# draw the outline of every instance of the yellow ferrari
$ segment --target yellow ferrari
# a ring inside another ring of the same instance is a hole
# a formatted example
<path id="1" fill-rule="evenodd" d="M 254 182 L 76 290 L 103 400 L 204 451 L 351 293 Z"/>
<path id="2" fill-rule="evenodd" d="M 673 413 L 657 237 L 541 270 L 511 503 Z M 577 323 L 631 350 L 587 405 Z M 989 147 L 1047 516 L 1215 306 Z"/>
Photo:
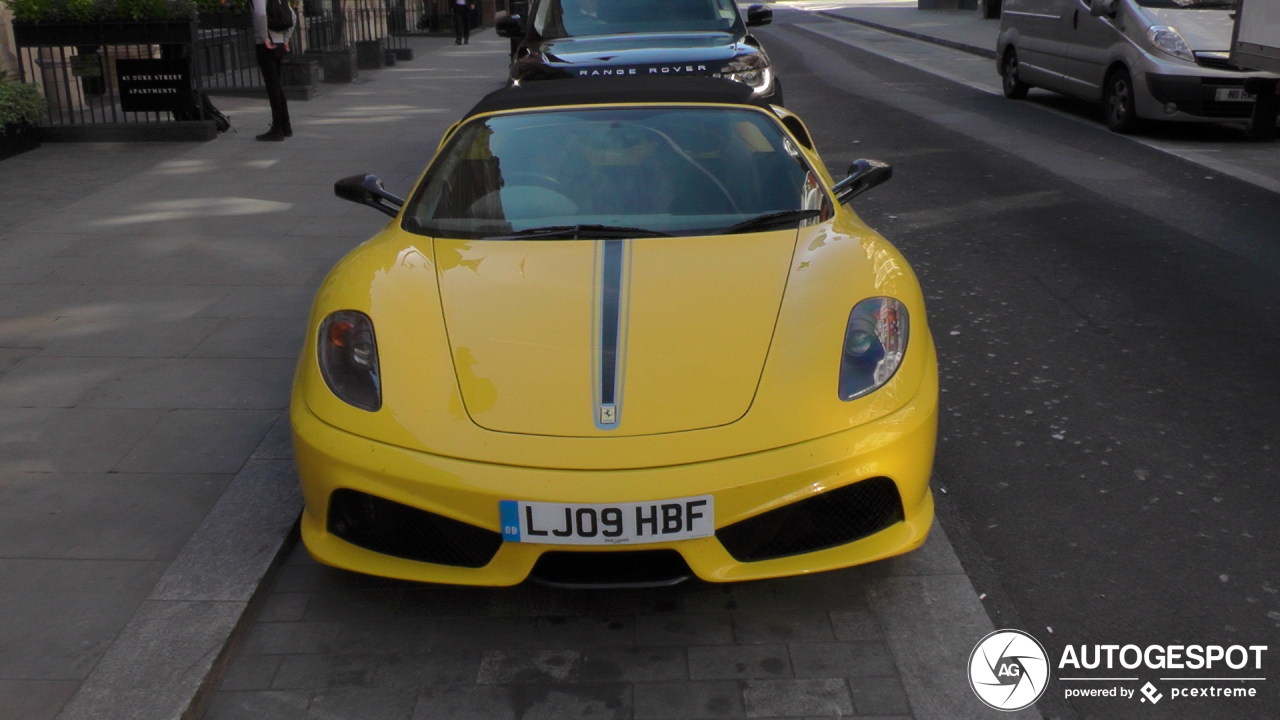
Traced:
<path id="1" fill-rule="evenodd" d="M 338 263 L 318 291 L 290 405 L 296 455 L 306 506 L 301 525 L 305 545 L 317 561 L 364 573 L 439 583 L 510 585 L 530 579 L 561 586 L 668 585 L 692 576 L 716 582 L 785 576 L 851 566 L 909 551 L 925 541 L 934 514 L 929 482 L 936 440 L 937 365 L 919 282 L 902 255 L 847 207 L 852 197 L 890 177 L 889 165 L 860 159 L 840 182 L 830 177 L 799 117 L 754 98 L 749 87 L 714 77 L 533 82 L 492 93 L 449 130 L 407 201 L 388 193 L 372 174 L 338 181 L 336 195 L 380 209 L 395 219 Z"/>

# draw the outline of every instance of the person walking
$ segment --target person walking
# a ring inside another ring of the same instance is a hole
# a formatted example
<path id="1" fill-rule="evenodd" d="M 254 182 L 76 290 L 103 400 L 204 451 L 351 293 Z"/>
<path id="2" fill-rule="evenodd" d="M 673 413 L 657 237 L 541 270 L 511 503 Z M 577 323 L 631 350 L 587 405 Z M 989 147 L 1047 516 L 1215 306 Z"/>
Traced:
<path id="1" fill-rule="evenodd" d="M 474 3 L 467 0 L 453 0 L 452 6 L 453 16 L 453 21 L 455 32 L 455 44 L 469 44 L 469 34 L 471 15 L 475 7 Z"/>
<path id="2" fill-rule="evenodd" d="M 286 0 L 251 0 L 256 46 L 256 54 L 271 108 L 272 119 L 269 131 L 255 137 L 260 141 L 280 141 L 293 135 L 282 80 L 282 61 L 289 50 L 289 41 L 296 24 L 296 15 Z"/>

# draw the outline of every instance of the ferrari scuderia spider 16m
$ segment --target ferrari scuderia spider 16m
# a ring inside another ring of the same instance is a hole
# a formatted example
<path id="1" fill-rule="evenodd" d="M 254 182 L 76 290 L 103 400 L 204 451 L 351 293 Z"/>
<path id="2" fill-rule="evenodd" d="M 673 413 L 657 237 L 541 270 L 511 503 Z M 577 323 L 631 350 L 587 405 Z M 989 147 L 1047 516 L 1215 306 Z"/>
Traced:
<path id="1" fill-rule="evenodd" d="M 395 219 L 338 263 L 318 291 L 295 380 L 291 411 L 297 461 L 306 503 L 301 532 L 310 554 L 324 563 L 366 573 L 447 584 L 509 585 L 533 578 L 559 585 L 666 584 L 694 575 L 708 581 L 735 581 L 807 573 L 868 562 L 912 550 L 925 540 L 934 514 L 929 481 L 936 439 L 937 365 L 919 283 L 902 255 L 847 207 L 851 198 L 889 178 L 889 165 L 860 159 L 838 183 L 829 175 L 799 117 L 759 100 L 745 85 L 712 78 L 667 78 L 657 82 L 550 81 L 493 92 L 450 130 L 406 201 L 387 192 L 373 175 L 338 181 L 337 195 L 378 208 Z"/>

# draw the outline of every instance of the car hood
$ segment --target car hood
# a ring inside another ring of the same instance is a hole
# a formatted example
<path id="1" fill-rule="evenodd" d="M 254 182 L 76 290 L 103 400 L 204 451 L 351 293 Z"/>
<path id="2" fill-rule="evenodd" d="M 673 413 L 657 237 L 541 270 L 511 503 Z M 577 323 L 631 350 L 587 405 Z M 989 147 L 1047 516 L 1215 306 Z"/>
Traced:
<path id="1" fill-rule="evenodd" d="M 370 440 L 433 454 L 504 465 L 585 470 L 655 467 L 736 456 L 794 444 L 865 424 L 902 408 L 937 371 L 918 282 L 901 254 L 851 213 L 840 207 L 834 222 L 745 236 L 633 240 L 626 357 L 619 429 L 593 430 L 593 380 L 594 341 L 583 327 L 593 327 L 594 244 L 588 241 L 456 242 L 410 234 L 393 223 L 338 262 L 318 290 L 309 325 L 312 339 L 326 315 L 339 310 L 363 311 L 373 320 L 381 375 L 382 408 L 373 413 L 342 402 L 327 386 L 319 371 L 315 341 L 304 344 L 292 398 L 327 424 Z M 911 336 L 902 368 L 883 388 L 845 403 L 836 393 L 839 362 L 850 309 L 864 298 L 881 295 L 901 299 L 911 312 Z M 640 394 L 666 385 L 664 393 L 688 393 L 688 397 L 643 399 Z M 500 346 L 530 364 L 525 369 L 495 355 Z M 726 423 L 685 432 L 659 432 L 663 429 Z M 536 405 L 522 410 L 511 405 L 521 398 Z M 479 295 L 484 288 L 498 298 L 490 304 Z M 529 430 L 595 435 L 532 434 Z M 512 433 L 485 427 L 513 427 Z"/>
<path id="2" fill-rule="evenodd" d="M 647 435 L 694 430 L 733 423 L 747 412 L 755 395 L 784 292 L 796 235 L 793 230 L 747 235 L 620 240 L 504 241 L 435 240 L 434 248 L 446 332 L 466 413 L 479 427 L 500 432 L 573 437 Z M 616 336 L 604 321 L 616 306 Z M 606 264 L 605 253 L 613 253 L 612 271 Z"/>
<path id="3" fill-rule="evenodd" d="M 675 33 L 634 34 L 564 38 L 542 42 L 536 48 L 535 59 L 540 57 L 542 64 L 571 71 L 575 68 L 634 68 L 647 73 L 651 67 L 661 72 L 664 67 L 687 66 L 691 64 L 708 64 L 700 72 L 716 72 L 736 56 L 758 50 L 732 34 L 723 32 Z"/>
<path id="4" fill-rule="evenodd" d="M 1203 52 L 1226 51 L 1230 49 L 1233 25 L 1230 11 L 1225 9 L 1184 9 L 1144 8 L 1154 24 L 1168 25 L 1178 30 L 1193 52 Z"/>

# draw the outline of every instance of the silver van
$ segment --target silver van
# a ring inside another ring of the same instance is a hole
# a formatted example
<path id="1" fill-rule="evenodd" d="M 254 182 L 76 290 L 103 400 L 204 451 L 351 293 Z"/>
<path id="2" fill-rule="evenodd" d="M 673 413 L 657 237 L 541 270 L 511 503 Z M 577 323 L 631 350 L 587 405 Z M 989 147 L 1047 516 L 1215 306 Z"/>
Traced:
<path id="1" fill-rule="evenodd" d="M 1102 102 L 1107 125 L 1116 132 L 1132 132 L 1143 119 L 1196 122 L 1249 121 L 1253 113 L 1254 97 L 1245 87 L 1248 78 L 1277 78 L 1267 73 L 1237 71 L 1228 63 L 1232 37 L 1234 0 L 1004 0 L 996 56 L 1006 97 L 1022 98 L 1032 86 Z"/>

